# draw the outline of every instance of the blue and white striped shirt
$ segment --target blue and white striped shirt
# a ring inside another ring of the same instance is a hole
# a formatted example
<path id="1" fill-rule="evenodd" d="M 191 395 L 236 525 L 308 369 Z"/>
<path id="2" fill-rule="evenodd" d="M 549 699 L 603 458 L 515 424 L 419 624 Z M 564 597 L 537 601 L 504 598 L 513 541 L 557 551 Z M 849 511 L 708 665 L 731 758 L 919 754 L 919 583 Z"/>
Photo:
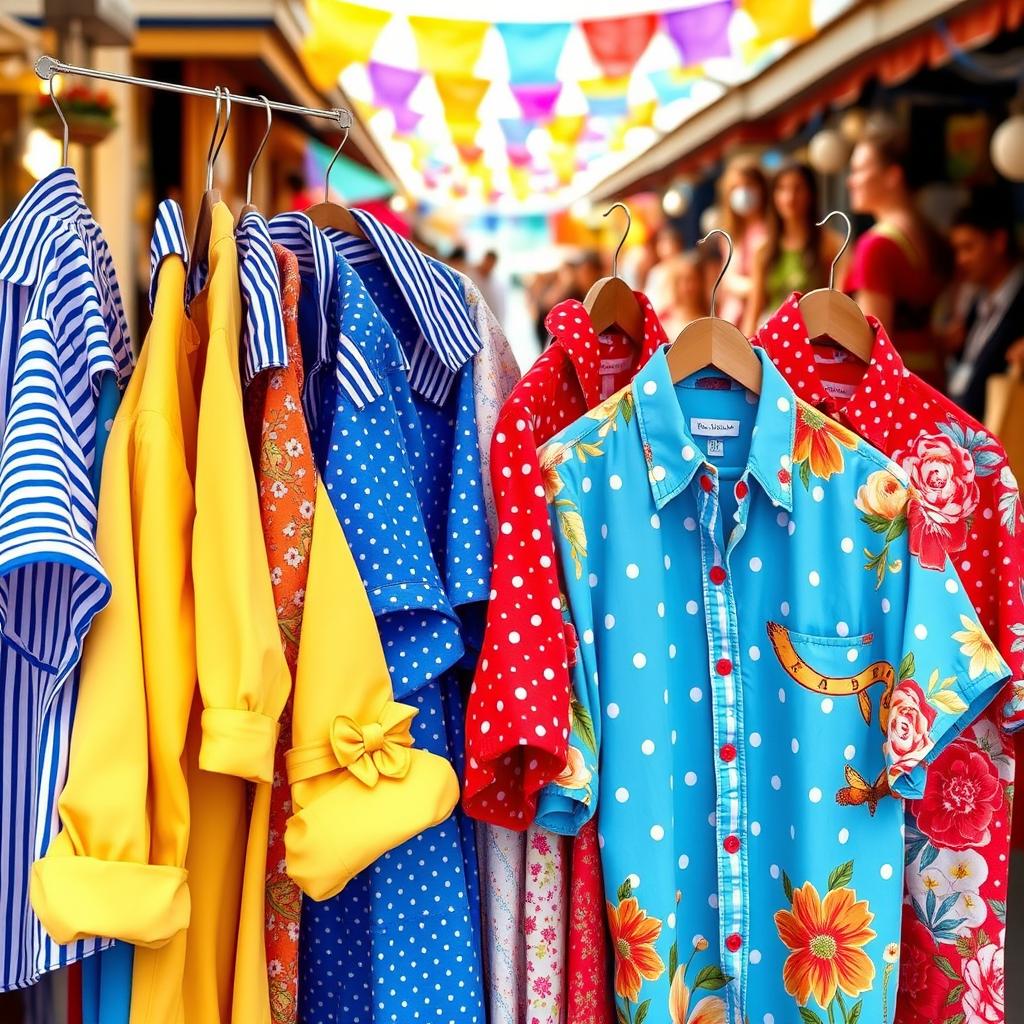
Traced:
<path id="1" fill-rule="evenodd" d="M 383 389 L 360 347 L 341 330 L 336 339 L 331 337 L 331 326 L 334 313 L 332 306 L 337 300 L 339 270 L 333 247 L 320 229 L 303 213 L 289 213 L 276 216 L 268 223 L 272 239 L 295 254 L 304 282 L 315 281 L 318 340 L 315 358 L 307 362 L 303 400 L 308 420 L 313 426 L 320 407 L 320 397 L 324 393 L 323 374 L 333 363 L 339 388 L 356 407 L 362 409 L 382 396 Z"/>
<path id="2" fill-rule="evenodd" d="M 93 618 L 109 599 L 110 585 L 95 551 L 96 499 L 93 481 L 99 396 L 107 373 L 123 384 L 131 372 L 132 355 L 122 303 L 108 247 L 85 204 L 73 170 L 64 166 L 35 184 L 0 231 L 0 624 L 0 965 L 0 990 L 19 987 L 96 949 L 95 941 L 59 947 L 46 935 L 28 904 L 30 863 L 44 853 L 59 826 L 56 803 L 64 782 L 75 697 L 75 675 L 83 640 Z"/>
<path id="3" fill-rule="evenodd" d="M 256 375 L 267 368 L 287 366 L 288 356 L 282 310 L 280 276 L 267 220 L 257 211 L 250 211 L 243 216 L 236 228 L 242 305 L 245 318 L 243 329 L 243 385 L 247 386 Z"/>
<path id="4" fill-rule="evenodd" d="M 459 370 L 476 355 L 483 343 L 467 306 L 461 282 L 455 271 L 420 251 L 409 241 L 365 211 L 353 209 L 352 214 L 366 236 L 366 240 L 328 231 L 337 250 L 350 263 L 364 262 L 373 256 L 367 251 L 368 243 L 385 261 L 421 332 L 411 350 L 409 375 L 412 388 L 438 406 L 445 402 Z"/>

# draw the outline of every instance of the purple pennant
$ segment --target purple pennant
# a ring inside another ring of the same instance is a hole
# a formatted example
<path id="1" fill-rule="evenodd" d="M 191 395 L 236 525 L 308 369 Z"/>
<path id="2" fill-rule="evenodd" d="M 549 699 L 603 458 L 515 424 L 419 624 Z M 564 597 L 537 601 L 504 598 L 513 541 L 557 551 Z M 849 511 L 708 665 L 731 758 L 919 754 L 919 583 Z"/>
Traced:
<path id="1" fill-rule="evenodd" d="M 511 89 L 519 103 L 524 119 L 542 121 L 549 121 L 552 117 L 561 89 L 561 83 L 536 85 L 512 85 Z"/>
<path id="2" fill-rule="evenodd" d="M 396 107 L 393 111 L 395 122 L 395 133 L 399 135 L 412 135 L 418 126 L 423 114 L 414 111 L 406 107 Z"/>
<path id="3" fill-rule="evenodd" d="M 709 4 L 664 13 L 662 17 L 665 29 L 679 50 L 684 66 L 695 66 L 710 58 L 730 56 L 728 31 L 734 8 L 733 0 L 715 0 Z"/>
<path id="4" fill-rule="evenodd" d="M 402 68 L 372 61 L 368 65 L 368 73 L 373 91 L 373 101 L 375 105 L 392 109 L 406 108 L 410 96 L 422 77 L 422 72 L 418 70 Z"/>

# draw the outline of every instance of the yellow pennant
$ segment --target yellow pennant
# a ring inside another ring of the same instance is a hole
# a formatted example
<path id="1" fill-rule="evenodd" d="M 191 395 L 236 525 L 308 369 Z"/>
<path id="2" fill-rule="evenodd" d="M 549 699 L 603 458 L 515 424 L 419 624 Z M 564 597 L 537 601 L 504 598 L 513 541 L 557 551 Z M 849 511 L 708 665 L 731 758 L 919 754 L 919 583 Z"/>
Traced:
<path id="1" fill-rule="evenodd" d="M 377 10 L 339 0 L 307 0 L 307 11 L 312 30 L 303 42 L 302 57 L 312 81 L 321 89 L 336 87 L 339 74 L 350 64 L 367 62 L 382 30 L 392 17 L 390 12 Z"/>
<path id="2" fill-rule="evenodd" d="M 482 51 L 485 36 L 490 26 L 487 22 L 469 21 L 417 16 L 413 16 L 408 19 L 418 47 L 420 68 L 429 73 L 471 76 Z"/>
<path id="3" fill-rule="evenodd" d="M 446 121 L 450 124 L 460 122 L 475 121 L 480 105 L 490 86 L 490 81 L 466 76 L 446 75 L 438 74 L 434 80 L 444 109 Z"/>
<path id="4" fill-rule="evenodd" d="M 810 37 L 814 32 L 811 0 L 787 0 L 783 3 L 773 0 L 742 0 L 742 7 L 752 19 L 758 30 L 758 38 L 755 46 L 763 47 L 782 39 L 798 41 Z"/>
<path id="5" fill-rule="evenodd" d="M 581 115 L 559 115 L 554 117 L 548 126 L 549 133 L 554 142 L 573 146 L 578 140 L 583 131 L 585 124 L 585 117 Z"/>

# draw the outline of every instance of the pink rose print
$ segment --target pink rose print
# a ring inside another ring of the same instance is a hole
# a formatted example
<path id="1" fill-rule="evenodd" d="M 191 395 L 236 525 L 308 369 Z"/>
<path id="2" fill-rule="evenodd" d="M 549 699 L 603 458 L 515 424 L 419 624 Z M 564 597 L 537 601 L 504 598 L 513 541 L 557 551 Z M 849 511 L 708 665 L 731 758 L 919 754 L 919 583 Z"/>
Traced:
<path id="1" fill-rule="evenodd" d="M 927 703 L 924 694 L 916 682 L 908 679 L 900 683 L 893 692 L 888 719 L 886 751 L 891 763 L 889 771 L 890 778 L 911 772 L 924 758 L 934 745 L 928 734 L 937 714 Z"/>
<path id="2" fill-rule="evenodd" d="M 979 489 L 975 477 L 975 465 L 971 454 L 946 435 L 921 433 L 906 449 L 894 453 L 893 458 L 907 473 L 910 479 L 911 495 L 907 507 L 910 552 L 917 556 L 924 568 L 943 569 L 947 553 L 960 551 L 966 546 L 969 519 L 979 503 Z"/>
<path id="3" fill-rule="evenodd" d="M 1004 958 L 1002 949 L 994 945 L 987 945 L 980 950 L 975 957 L 964 965 L 963 977 L 966 988 L 963 997 L 963 1009 L 967 1024 L 1000 1024 L 1004 1019 Z"/>
<path id="4" fill-rule="evenodd" d="M 536 928 L 536 919 L 533 917 L 525 917 L 524 928 L 526 934 L 532 934 Z"/>
<path id="5" fill-rule="evenodd" d="M 546 835 L 539 831 L 533 835 L 532 842 L 532 846 L 534 850 L 543 855 L 550 853 L 551 847 Z"/>
<path id="6" fill-rule="evenodd" d="M 995 815 L 1002 810 L 1004 799 L 1003 788 L 994 765 L 989 756 L 967 741 L 957 740 L 950 745 L 946 753 L 930 768 L 923 798 L 914 802 L 913 808 L 919 829 L 939 848 L 962 850 L 987 846 L 991 838 L 990 825 Z"/>
<path id="7" fill-rule="evenodd" d="M 533 979 L 532 986 L 535 994 L 543 998 L 547 998 L 551 995 L 552 987 L 550 979 L 544 975 Z"/>

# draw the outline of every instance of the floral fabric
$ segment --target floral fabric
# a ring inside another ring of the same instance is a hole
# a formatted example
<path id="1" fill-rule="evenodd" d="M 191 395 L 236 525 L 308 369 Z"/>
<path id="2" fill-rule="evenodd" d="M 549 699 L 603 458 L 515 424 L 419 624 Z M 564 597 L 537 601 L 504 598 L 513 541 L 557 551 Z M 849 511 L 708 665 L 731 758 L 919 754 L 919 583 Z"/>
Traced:
<path id="1" fill-rule="evenodd" d="M 922 798 L 906 803 L 906 900 L 901 989 L 896 1018 L 902 1024 L 954 1020 L 1000 1024 L 1004 1022 L 1002 973 L 1014 768 L 1013 732 L 1024 723 L 1024 606 L 1022 595 L 1024 522 L 1016 484 L 1001 444 L 973 419 L 906 369 L 882 326 L 872 319 L 876 342 L 868 368 L 839 350 L 811 345 L 795 294 L 765 325 L 756 338 L 802 398 L 827 412 L 899 463 L 911 482 L 909 497 L 892 484 L 866 488 L 858 498 L 880 541 L 896 530 L 907 530 L 909 555 L 926 568 L 939 568 L 949 558 L 974 606 L 974 620 L 967 616 L 957 635 L 970 657 L 971 671 L 983 670 L 991 653 L 974 621 L 988 632 L 1012 670 L 1014 683 L 933 762 Z M 916 734 L 913 708 L 904 716 L 908 738 Z"/>
<path id="2" fill-rule="evenodd" d="M 281 300 L 289 364 L 258 373 L 246 390 L 245 399 L 250 440 L 254 450 L 261 516 L 283 650 L 294 681 L 301 627 L 316 490 L 315 465 L 301 403 L 303 375 L 302 356 L 297 333 L 297 309 L 301 285 L 296 257 L 277 243 L 273 246 L 281 279 Z M 285 871 L 284 830 L 291 807 L 284 757 L 291 744 L 291 695 L 281 716 L 271 793 L 265 905 L 265 939 L 271 1015 L 274 1024 L 294 1024 L 297 1020 L 300 892 Z"/>
<path id="3" fill-rule="evenodd" d="M 905 472 L 848 430 L 799 400 L 763 351 L 759 399 L 711 368 L 674 384 L 664 351 L 655 354 L 631 385 L 549 442 L 540 454 L 569 617 L 578 637 L 568 775 L 542 795 L 537 824 L 568 835 L 597 815 L 620 1021 L 671 1024 L 695 1021 L 892 1021 L 898 974 L 903 851 L 903 802 L 925 796 L 929 765 L 995 695 L 1008 673 L 951 566 L 930 570 L 911 554 L 908 530 L 877 531 L 867 495 L 887 494 L 892 508 L 906 507 L 913 494 Z"/>

